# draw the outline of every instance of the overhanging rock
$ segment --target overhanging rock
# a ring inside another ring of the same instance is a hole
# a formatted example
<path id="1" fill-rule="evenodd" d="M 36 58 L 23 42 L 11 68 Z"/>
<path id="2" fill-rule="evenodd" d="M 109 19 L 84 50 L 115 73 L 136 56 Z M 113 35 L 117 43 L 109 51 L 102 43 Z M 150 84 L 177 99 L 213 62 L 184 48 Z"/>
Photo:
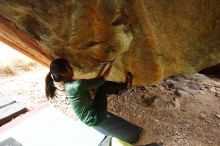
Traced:
<path id="1" fill-rule="evenodd" d="M 195 72 L 207 67 L 220 63 L 220 0 L 205 1 L 197 0 L 187 0 L 183 1 L 177 0 L 138 0 L 134 1 L 128 0 L 115 1 L 111 0 L 83 0 L 79 1 L 69 0 L 64 0 L 60 1 L 56 0 L 6 0 L 0 1 L 0 40 L 41 63 L 47 65 L 55 58 L 60 57 L 67 58 L 73 66 L 77 77 L 88 78 L 95 77 L 103 64 L 114 59 L 113 67 L 109 79 L 118 82 L 124 81 L 125 73 L 129 71 L 134 75 L 134 84 L 139 85 L 144 85 L 156 82 L 168 77 L 168 76 L 180 73 Z"/>

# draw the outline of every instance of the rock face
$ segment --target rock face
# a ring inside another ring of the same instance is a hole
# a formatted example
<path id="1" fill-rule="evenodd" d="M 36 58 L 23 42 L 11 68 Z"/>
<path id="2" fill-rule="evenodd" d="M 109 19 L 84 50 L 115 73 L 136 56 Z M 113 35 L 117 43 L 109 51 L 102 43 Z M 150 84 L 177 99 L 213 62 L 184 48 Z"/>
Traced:
<path id="1" fill-rule="evenodd" d="M 46 0 L 0 0 L 0 40 L 43 64 L 48 65 L 52 59 L 59 57 L 67 58 L 72 64 L 78 77 L 94 77 L 105 63 L 114 59 L 113 67 L 109 79 L 117 82 L 124 81 L 125 73 L 129 71 L 133 74 L 134 79 L 133 83 L 137 85 L 144 85 L 153 83 L 172 75 L 187 72 L 195 72 L 207 67 L 220 63 L 220 0 L 138 0 L 134 1 L 128 0 L 122 0 L 118 1 L 112 0 Z"/>

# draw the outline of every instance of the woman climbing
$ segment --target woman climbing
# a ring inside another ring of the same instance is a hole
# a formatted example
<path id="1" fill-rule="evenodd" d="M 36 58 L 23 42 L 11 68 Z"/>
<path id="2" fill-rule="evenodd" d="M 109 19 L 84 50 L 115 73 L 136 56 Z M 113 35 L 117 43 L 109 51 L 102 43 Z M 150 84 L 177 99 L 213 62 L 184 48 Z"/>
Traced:
<path id="1" fill-rule="evenodd" d="M 110 136 L 115 137 L 127 142 L 131 143 L 135 143 L 139 138 L 142 128 L 139 127 L 107 111 L 107 94 L 118 94 L 122 90 L 126 88 L 131 85 L 132 78 L 131 74 L 128 73 L 126 77 L 125 83 L 118 83 L 105 80 L 109 73 L 111 69 L 111 61 L 108 65 L 105 71 L 101 72 L 99 77 L 90 79 L 73 79 L 74 74 L 71 66 L 66 59 L 55 59 L 50 65 L 50 70 L 45 79 L 46 87 L 45 89 L 47 98 L 53 98 L 56 94 L 56 89 L 54 82 L 63 82 L 65 90 L 75 113 L 82 122 L 89 126 L 91 126 L 100 132 L 106 135 L 106 136 Z"/>

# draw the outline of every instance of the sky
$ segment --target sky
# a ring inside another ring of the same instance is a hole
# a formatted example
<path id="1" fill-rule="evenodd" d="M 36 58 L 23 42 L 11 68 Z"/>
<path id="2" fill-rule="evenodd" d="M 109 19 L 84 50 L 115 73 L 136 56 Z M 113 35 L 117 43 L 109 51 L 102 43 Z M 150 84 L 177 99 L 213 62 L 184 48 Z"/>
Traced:
<path id="1" fill-rule="evenodd" d="M 0 61 L 5 61 L 3 60 L 7 61 L 18 58 L 28 58 L 22 54 L 14 49 L 1 42 L 0 43 L 0 51 L 1 49 L 0 54 Z"/>

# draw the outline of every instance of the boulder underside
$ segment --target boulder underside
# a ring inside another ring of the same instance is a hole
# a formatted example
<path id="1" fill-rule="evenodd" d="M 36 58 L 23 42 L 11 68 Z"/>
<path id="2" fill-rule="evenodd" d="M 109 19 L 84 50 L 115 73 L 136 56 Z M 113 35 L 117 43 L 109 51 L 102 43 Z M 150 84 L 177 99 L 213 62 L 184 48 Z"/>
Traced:
<path id="1" fill-rule="evenodd" d="M 102 66 L 113 60 L 113 67 L 109 76 L 108 80 L 120 82 L 124 81 L 126 72 L 131 72 L 133 75 L 133 81 L 134 85 L 145 85 L 154 83 L 175 74 L 196 72 L 210 66 L 220 63 L 220 0 L 138 0 L 134 1 L 128 0 L 122 0 L 118 1 L 110 0 L 46 0 L 0 0 L 0 40 L 16 49 L 22 53 L 30 57 L 47 66 L 48 66 L 51 60 L 60 57 L 68 59 L 74 68 L 77 77 L 82 78 L 90 78 L 96 76 Z"/>

